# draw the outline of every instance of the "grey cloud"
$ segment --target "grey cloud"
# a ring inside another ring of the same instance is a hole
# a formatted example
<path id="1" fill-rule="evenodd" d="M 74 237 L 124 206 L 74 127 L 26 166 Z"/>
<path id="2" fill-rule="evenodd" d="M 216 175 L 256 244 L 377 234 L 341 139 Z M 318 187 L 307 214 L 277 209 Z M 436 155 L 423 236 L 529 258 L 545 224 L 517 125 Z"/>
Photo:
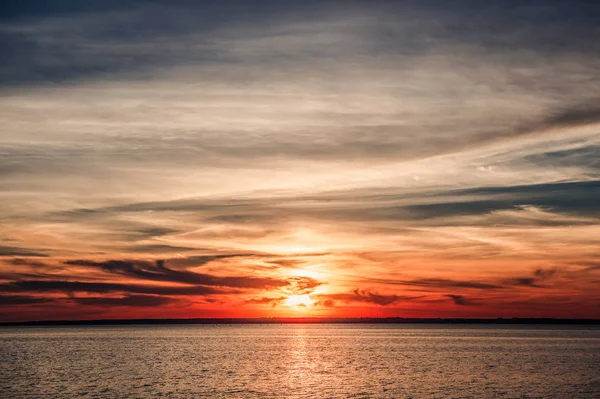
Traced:
<path id="1" fill-rule="evenodd" d="M 82 305 L 101 306 L 113 307 L 118 306 L 147 307 L 160 306 L 176 302 L 176 299 L 168 297 L 151 295 L 129 295 L 122 297 L 92 297 L 70 298 L 66 300 Z M 26 305 L 45 304 L 63 302 L 65 298 L 48 297 L 19 295 L 0 295 L 0 306 L 11 306 Z"/>
<path id="2" fill-rule="evenodd" d="M 437 47 L 460 43 L 471 52 L 483 48 L 492 53 L 504 54 L 507 48 L 525 53 L 530 52 L 546 55 L 595 53 L 599 51 L 595 40 L 594 19 L 600 12 L 593 2 L 572 2 L 567 5 L 559 2 L 528 4 L 516 2 L 504 5 L 459 1 L 446 5 L 424 2 L 353 2 L 340 8 L 336 2 L 261 2 L 251 6 L 241 1 L 211 3 L 188 1 L 178 1 L 167 4 L 150 1 L 89 1 L 82 5 L 54 1 L 52 8 L 37 2 L 28 6 L 3 6 L 2 14 L 5 20 L 14 24 L 33 24 L 38 30 L 6 31 L 2 38 L 6 48 L 10 48 L 9 82 L 48 81 L 62 81 L 102 75 L 111 72 L 141 69 L 146 65 L 167 65 L 186 62 L 205 63 L 216 60 L 225 62 L 237 60 L 235 53 L 224 52 L 214 45 L 214 35 L 219 35 L 219 28 L 230 26 L 270 26 L 277 20 L 292 22 L 300 18 L 309 20 L 331 14 L 337 17 L 367 16 L 379 22 L 366 30 L 360 26 L 351 32 L 356 40 L 361 40 L 366 51 L 412 56 L 416 53 L 430 52 Z M 334 46 L 312 46 L 301 52 L 304 57 L 336 54 Z M 169 38 L 171 43 L 186 42 L 193 38 L 199 41 L 201 52 L 194 46 L 161 46 L 160 39 Z M 271 61 L 278 51 L 257 46 L 254 51 Z M 143 44 L 149 41 L 160 47 L 160 51 L 145 49 Z M 289 30 L 282 32 L 273 28 L 272 36 L 285 37 Z M 42 34 L 51 34 L 60 40 L 40 40 Z M 283 50 L 289 58 L 294 52 Z M 566 28 L 570 34 L 563 34 Z M 225 35 L 222 40 L 230 39 Z"/>
<path id="3" fill-rule="evenodd" d="M 438 202 L 407 206 L 400 209 L 406 210 L 415 218 L 432 218 L 446 216 L 455 216 L 487 213 L 494 210 L 509 209 L 524 205 L 532 205 L 540 207 L 547 207 L 555 211 L 596 217 L 600 215 L 600 203 L 594 199 L 600 196 L 600 181 L 587 181 L 583 182 L 552 183 L 501 187 L 482 187 L 471 189 L 452 191 L 438 194 L 445 199 Z M 461 199 L 453 202 L 452 198 Z M 460 198 L 469 198 L 465 200 Z"/>
<path id="4" fill-rule="evenodd" d="M 541 287 L 538 283 L 537 279 L 533 277 L 514 277 L 516 278 L 512 278 L 504 280 L 504 283 L 511 286 L 523 286 L 539 288 Z"/>
<path id="5" fill-rule="evenodd" d="M 480 303 L 474 300 L 469 298 L 462 295 L 448 294 L 449 295 L 445 295 L 452 300 L 456 305 L 463 306 L 476 306 L 480 305 Z"/>
<path id="6" fill-rule="evenodd" d="M 473 281 L 465 281 L 435 278 L 423 278 L 425 279 L 391 281 L 388 283 L 410 286 L 438 288 L 463 288 L 487 290 L 503 289 L 502 285 L 485 282 Z"/>
<path id="7" fill-rule="evenodd" d="M 295 294 L 308 294 L 314 291 L 315 288 L 323 284 L 323 283 L 315 279 L 308 277 L 288 277 L 287 281 L 289 285 L 289 289 Z"/>
<path id="8" fill-rule="evenodd" d="M 556 274 L 557 273 L 557 269 L 545 269 L 539 268 L 534 271 L 534 276 L 541 279 L 546 279 L 550 278 Z"/>
<path id="9" fill-rule="evenodd" d="M 376 189 L 327 192 L 295 197 L 277 196 L 263 198 L 236 200 L 225 199 L 221 200 L 189 199 L 126 204 L 96 209 L 106 218 L 105 227 L 109 231 L 114 230 L 110 220 L 117 220 L 122 215 L 141 213 L 148 211 L 178 213 L 205 223 L 225 218 L 232 227 L 224 236 L 253 238 L 262 237 L 277 231 L 286 220 L 303 219 L 328 220 L 342 222 L 386 222 L 388 227 L 400 221 L 404 222 L 403 227 L 426 225 L 440 226 L 491 223 L 488 219 L 478 220 L 464 218 L 479 215 L 494 217 L 493 224 L 550 226 L 595 224 L 600 216 L 600 204 L 594 199 L 600 196 L 600 180 L 588 181 L 507 186 L 485 186 L 459 190 L 433 189 L 404 193 L 401 189 L 387 188 L 378 193 Z M 158 226 L 150 228 L 132 224 L 131 229 L 139 228 L 140 232 L 133 233 L 133 237 L 148 238 L 163 234 L 168 234 L 175 230 Z M 550 218 L 543 214 L 532 218 L 523 213 L 529 207 L 544 210 L 552 214 L 581 216 L 581 219 L 565 218 Z M 155 252 L 168 251 L 178 249 L 147 244 L 141 244 L 130 248 Z M 67 212 L 70 223 L 81 223 L 87 219 L 77 210 Z M 259 226 L 259 230 L 249 232 L 235 229 L 242 226 Z M 251 217 L 227 219 L 228 215 L 237 215 L 243 212 Z M 522 212 L 509 216 L 496 213 L 500 211 L 511 211 Z M 205 233 L 207 239 L 214 238 L 216 233 Z M 116 231 L 121 229 L 117 222 Z M 83 215 L 91 212 L 87 209 Z"/>
<path id="10" fill-rule="evenodd" d="M 408 301 L 417 299 L 418 297 L 391 295 L 386 295 L 366 290 L 356 289 L 349 293 L 329 294 L 321 294 L 313 296 L 318 299 L 318 303 L 324 306 L 330 307 L 334 305 L 335 301 L 350 302 L 359 302 L 376 304 L 382 306 L 387 306 L 402 301 Z"/>
<path id="11" fill-rule="evenodd" d="M 537 268 L 539 269 L 534 270 L 531 276 L 515 277 L 503 280 L 504 284 L 511 286 L 523 286 L 537 288 L 545 288 L 545 285 L 541 284 L 557 275 L 558 270 L 553 268 L 549 269 Z"/>
<path id="12" fill-rule="evenodd" d="M 0 82 L 4 85 L 18 85 L 40 83 L 64 83 L 89 78 L 102 78 L 112 74 L 143 70 L 149 67 L 167 66 L 190 61 L 190 50 L 199 46 L 181 45 L 177 44 L 208 33 L 224 25 L 232 23 L 247 23 L 254 18 L 258 19 L 270 8 L 262 7 L 249 7 L 241 3 L 234 3 L 229 6 L 214 4 L 210 5 L 191 1 L 167 4 L 151 1 L 88 1 L 74 7 L 73 2 L 53 1 L 53 7 L 47 7 L 36 1 L 34 5 L 3 7 L 5 26 L 0 32 L 0 45 L 8 50 L 8 61 L 0 71 Z M 192 61 L 203 62 L 215 59 L 218 55 L 211 40 L 200 37 L 201 53 L 195 52 Z M 168 46 L 163 45 L 165 37 L 172 39 Z M 146 46 L 148 42 L 155 43 L 153 47 Z"/>
<path id="13" fill-rule="evenodd" d="M 533 271 L 530 276 L 519 276 L 506 279 L 502 280 L 503 284 L 510 286 L 522 286 L 536 288 L 545 288 L 546 286 L 542 284 L 544 282 L 558 276 L 559 270 L 555 268 L 538 268 Z"/>
<path id="14" fill-rule="evenodd" d="M 28 292 L 35 293 L 53 292 L 74 293 L 78 292 L 99 293 L 103 294 L 117 292 L 131 293 L 138 294 L 184 296 L 201 296 L 219 294 L 232 293 L 232 291 L 225 291 L 211 287 L 199 286 L 157 286 L 136 284 L 93 282 L 70 281 L 56 280 L 21 280 L 0 284 L 0 290 L 13 293 L 23 293 Z"/>
<path id="15" fill-rule="evenodd" d="M 46 257 L 49 255 L 36 249 L 32 249 L 13 246 L 0 245 L 0 256 L 21 256 L 42 257 Z"/>
<path id="16" fill-rule="evenodd" d="M 178 252 L 197 251 L 198 248 L 175 246 L 163 244 L 149 244 L 145 245 L 136 245 L 123 248 L 128 251 L 140 253 L 167 253 Z"/>
<path id="17" fill-rule="evenodd" d="M 281 303 L 282 302 L 288 298 L 286 297 L 262 297 L 260 298 L 255 298 L 249 299 L 244 302 L 247 304 L 269 304 L 274 307 Z"/>
<path id="18" fill-rule="evenodd" d="M 84 208 L 79 208 L 47 213 L 39 217 L 43 218 L 46 222 L 63 223 L 83 222 L 88 226 L 92 226 L 107 229 L 112 237 L 119 238 L 126 241 L 132 241 L 147 240 L 180 232 L 170 227 L 153 225 L 136 221 L 121 219 L 118 214 L 109 212 L 109 209 L 101 208 L 94 209 Z"/>
<path id="19" fill-rule="evenodd" d="M 600 261 L 589 261 L 585 262 L 579 262 L 576 264 L 583 266 L 585 271 L 593 271 L 600 270 Z"/>
<path id="20" fill-rule="evenodd" d="M 570 127 L 591 124 L 600 122 L 600 99 L 596 99 L 578 106 L 574 106 L 568 109 L 558 111 L 548 117 L 544 123 L 549 127 Z"/>
<path id="21" fill-rule="evenodd" d="M 38 260 L 34 260 L 25 258 L 12 258 L 9 263 L 16 266 L 28 266 L 36 268 L 50 268 L 51 266 L 45 263 Z"/>
<path id="22" fill-rule="evenodd" d="M 553 268 L 545 269 L 539 268 L 534 270 L 530 276 L 519 276 L 488 281 L 466 281 L 436 278 L 426 278 L 411 280 L 372 279 L 369 281 L 393 285 L 412 286 L 417 287 L 442 289 L 457 288 L 481 290 L 485 291 L 502 290 L 523 286 L 535 288 L 540 288 L 544 287 L 541 283 L 550 279 L 557 275 L 558 270 Z M 456 301 L 461 299 L 448 296 Z M 465 297 L 465 304 L 467 300 Z"/>
<path id="23" fill-rule="evenodd" d="M 210 263 L 214 261 L 231 259 L 242 258 L 246 258 L 258 256 L 269 256 L 265 254 L 263 255 L 256 253 L 229 253 L 227 254 L 201 255 L 194 255 L 190 256 L 182 257 L 171 258 L 166 261 L 168 265 L 176 269 L 181 268 L 185 268 L 198 267 L 203 266 Z"/>
<path id="24" fill-rule="evenodd" d="M 600 181 L 590 181 L 490 187 L 482 187 L 460 190 L 444 190 L 429 193 L 425 192 L 412 196 L 399 194 L 395 196 L 391 194 L 376 198 L 360 200 L 360 192 L 355 205 L 348 205 L 347 209 L 332 210 L 329 216 L 357 220 L 369 220 L 392 221 L 401 220 L 417 222 L 454 217 L 488 214 L 493 211 L 504 210 L 518 210 L 525 206 L 534 206 L 554 212 L 585 216 L 592 219 L 579 221 L 551 220 L 533 220 L 529 222 L 541 225 L 553 225 L 583 223 L 594 224 L 600 215 L 600 203 L 594 199 L 600 196 Z M 464 222 L 459 219 L 446 221 L 440 219 L 439 224 Z M 403 201 L 399 205 L 390 206 L 389 202 L 395 199 Z M 371 201 L 374 205 L 381 201 L 385 205 L 365 207 Z M 328 217 L 325 211 L 323 216 Z"/>
<path id="25" fill-rule="evenodd" d="M 73 260 L 65 262 L 68 265 L 86 266 L 100 269 L 111 273 L 148 280 L 167 282 L 174 282 L 188 284 L 196 284 L 210 286 L 245 288 L 268 288 L 283 287 L 290 284 L 287 280 L 265 277 L 239 276 L 215 276 L 213 275 L 172 269 L 167 266 L 164 261 L 151 262 L 147 261 L 111 260 L 100 262 L 85 260 Z"/>
<path id="26" fill-rule="evenodd" d="M 582 167 L 587 169 L 591 172 L 600 172 L 600 157 L 597 156 L 600 152 L 600 146 L 596 145 L 590 145 L 584 147 L 572 149 L 544 152 L 525 156 L 522 161 L 527 162 L 546 167 Z"/>
<path id="27" fill-rule="evenodd" d="M 34 296 L 18 295 L 0 295 L 0 306 L 14 306 L 23 305 L 42 304 L 51 302 L 55 299 L 50 298 Z"/>
<path id="28" fill-rule="evenodd" d="M 118 306 L 137 307 L 148 307 L 161 306 L 175 302 L 177 301 L 173 298 L 151 295 L 130 295 L 118 298 L 110 297 L 93 297 L 71 298 L 70 300 L 81 305 L 101 306 L 112 307 Z"/>

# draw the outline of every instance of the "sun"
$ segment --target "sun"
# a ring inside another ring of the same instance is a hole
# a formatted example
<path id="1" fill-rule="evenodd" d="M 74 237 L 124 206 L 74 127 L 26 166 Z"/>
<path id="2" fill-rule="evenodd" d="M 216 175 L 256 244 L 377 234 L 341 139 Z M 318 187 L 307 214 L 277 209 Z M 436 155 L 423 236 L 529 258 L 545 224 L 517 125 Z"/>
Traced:
<path id="1" fill-rule="evenodd" d="M 303 295 L 292 295 L 287 298 L 284 304 L 291 307 L 307 307 L 315 305 L 314 304 L 314 302 L 307 293 Z"/>

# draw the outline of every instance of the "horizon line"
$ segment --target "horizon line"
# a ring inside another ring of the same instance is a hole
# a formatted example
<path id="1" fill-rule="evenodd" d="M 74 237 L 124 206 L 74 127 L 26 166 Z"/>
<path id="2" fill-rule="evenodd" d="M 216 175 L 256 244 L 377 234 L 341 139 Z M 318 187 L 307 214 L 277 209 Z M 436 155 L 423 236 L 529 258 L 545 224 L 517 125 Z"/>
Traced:
<path id="1" fill-rule="evenodd" d="M 23 326 L 40 326 L 115 325 L 145 325 L 158 324 L 167 325 L 202 324 L 206 325 L 215 324 L 221 325 L 226 324 L 408 324 L 412 323 L 419 324 L 549 324 L 572 325 L 600 325 L 600 319 L 584 318 L 513 317 L 509 318 L 422 318 L 400 317 L 289 317 L 217 318 L 150 318 L 128 319 L 93 319 L 71 320 L 39 320 L 0 322 L 0 327 Z"/>

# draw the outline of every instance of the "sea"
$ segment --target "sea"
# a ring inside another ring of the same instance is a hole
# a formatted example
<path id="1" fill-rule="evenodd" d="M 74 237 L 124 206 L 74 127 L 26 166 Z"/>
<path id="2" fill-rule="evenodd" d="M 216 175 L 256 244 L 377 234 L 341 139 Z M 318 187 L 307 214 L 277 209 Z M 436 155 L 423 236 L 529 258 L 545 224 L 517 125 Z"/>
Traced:
<path id="1" fill-rule="evenodd" d="M 600 330 L 599 326 L 506 325 L 351 324 L 267 324 L 263 325 L 169 325 L 46 327 L 0 327 L 0 398 L 112 398 L 233 398 L 562 398 L 600 398 Z"/>

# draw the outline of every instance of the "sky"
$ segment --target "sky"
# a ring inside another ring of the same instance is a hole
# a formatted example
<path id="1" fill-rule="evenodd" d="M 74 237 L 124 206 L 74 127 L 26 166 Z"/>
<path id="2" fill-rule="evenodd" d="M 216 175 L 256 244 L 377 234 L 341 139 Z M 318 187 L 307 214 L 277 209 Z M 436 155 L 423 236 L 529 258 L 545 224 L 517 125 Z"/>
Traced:
<path id="1" fill-rule="evenodd" d="M 232 317 L 533 317 L 600 318 L 600 3 L 592 1 L 260 1 L 225 1 L 7 0 L 0 7 L 0 321 L 130 318 Z"/>

